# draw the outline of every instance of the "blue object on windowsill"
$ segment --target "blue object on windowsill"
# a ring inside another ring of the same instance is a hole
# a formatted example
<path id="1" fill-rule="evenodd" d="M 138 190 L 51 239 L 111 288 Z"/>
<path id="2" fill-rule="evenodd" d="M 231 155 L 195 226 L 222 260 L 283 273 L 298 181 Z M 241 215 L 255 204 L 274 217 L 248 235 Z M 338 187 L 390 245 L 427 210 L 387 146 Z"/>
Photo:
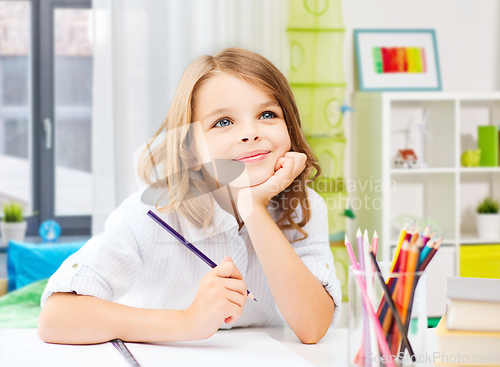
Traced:
<path id="1" fill-rule="evenodd" d="M 61 233 L 61 229 L 59 224 L 56 222 L 52 220 L 47 220 L 42 223 L 39 228 L 39 232 L 41 239 L 42 237 L 43 242 L 57 242 L 58 239 Z"/>
<path id="2" fill-rule="evenodd" d="M 8 245 L 7 252 L 7 262 L 8 292 L 17 289 L 36 281 L 50 277 L 70 255 L 79 250 L 87 241 L 82 241 L 69 243 L 53 244 L 39 244 L 19 242 L 10 240 Z"/>

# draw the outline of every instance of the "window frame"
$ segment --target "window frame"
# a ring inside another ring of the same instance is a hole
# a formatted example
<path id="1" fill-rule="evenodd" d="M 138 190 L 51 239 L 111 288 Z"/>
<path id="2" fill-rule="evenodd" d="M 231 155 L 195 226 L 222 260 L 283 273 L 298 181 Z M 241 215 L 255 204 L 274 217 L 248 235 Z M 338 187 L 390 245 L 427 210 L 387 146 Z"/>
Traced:
<path id="1" fill-rule="evenodd" d="M 33 211 L 37 214 L 28 218 L 27 236 L 38 235 L 38 229 L 41 223 L 50 219 L 55 220 L 61 227 L 61 235 L 91 235 L 91 215 L 71 216 L 55 216 L 55 169 L 54 144 L 55 140 L 54 81 L 54 9 L 59 8 L 86 8 L 91 9 L 91 0 L 30 0 L 31 8 L 31 72 L 32 78 L 31 83 L 31 107 L 32 155 L 31 159 L 32 167 L 32 202 Z M 45 147 L 45 132 L 43 128 L 43 120 L 49 117 L 52 123 L 51 136 L 52 146 L 50 150 Z"/>

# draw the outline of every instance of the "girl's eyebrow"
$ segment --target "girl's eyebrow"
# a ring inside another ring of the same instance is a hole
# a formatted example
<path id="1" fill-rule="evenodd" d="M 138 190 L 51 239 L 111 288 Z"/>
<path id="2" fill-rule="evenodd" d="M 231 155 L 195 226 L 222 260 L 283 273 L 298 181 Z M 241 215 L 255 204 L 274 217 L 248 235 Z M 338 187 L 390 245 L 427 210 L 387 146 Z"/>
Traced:
<path id="1" fill-rule="evenodd" d="M 217 114 L 225 112 L 229 112 L 233 111 L 233 109 L 227 108 L 219 108 L 221 109 L 217 109 L 205 115 L 204 119 Z M 260 108 L 262 108 L 273 105 L 279 105 L 278 102 L 270 101 L 259 104 L 257 107 Z"/>

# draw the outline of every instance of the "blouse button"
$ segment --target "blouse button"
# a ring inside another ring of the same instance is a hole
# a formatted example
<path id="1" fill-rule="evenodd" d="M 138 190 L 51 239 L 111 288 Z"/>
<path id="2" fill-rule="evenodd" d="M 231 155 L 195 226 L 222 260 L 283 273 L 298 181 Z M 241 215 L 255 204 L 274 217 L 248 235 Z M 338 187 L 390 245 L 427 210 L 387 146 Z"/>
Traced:
<path id="1" fill-rule="evenodd" d="M 77 268 L 78 266 L 77 262 L 76 264 L 75 262 L 72 266 L 73 268 Z"/>

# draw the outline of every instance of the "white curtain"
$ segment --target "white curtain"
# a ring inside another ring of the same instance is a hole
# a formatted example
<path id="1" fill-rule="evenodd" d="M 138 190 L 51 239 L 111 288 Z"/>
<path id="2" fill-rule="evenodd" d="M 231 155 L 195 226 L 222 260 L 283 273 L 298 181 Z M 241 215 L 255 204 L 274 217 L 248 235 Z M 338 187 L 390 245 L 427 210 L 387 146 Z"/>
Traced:
<path id="1" fill-rule="evenodd" d="M 132 156 L 136 148 L 150 138 L 161 124 L 174 94 L 178 82 L 185 68 L 197 57 L 206 54 L 214 55 L 220 49 L 234 46 L 250 49 L 268 58 L 287 76 L 286 26 L 288 15 L 288 0 L 93 0 L 94 85 L 92 138 L 93 202 L 92 233 L 96 234 L 102 231 L 105 219 L 124 199 L 137 190 L 133 169 Z"/>

